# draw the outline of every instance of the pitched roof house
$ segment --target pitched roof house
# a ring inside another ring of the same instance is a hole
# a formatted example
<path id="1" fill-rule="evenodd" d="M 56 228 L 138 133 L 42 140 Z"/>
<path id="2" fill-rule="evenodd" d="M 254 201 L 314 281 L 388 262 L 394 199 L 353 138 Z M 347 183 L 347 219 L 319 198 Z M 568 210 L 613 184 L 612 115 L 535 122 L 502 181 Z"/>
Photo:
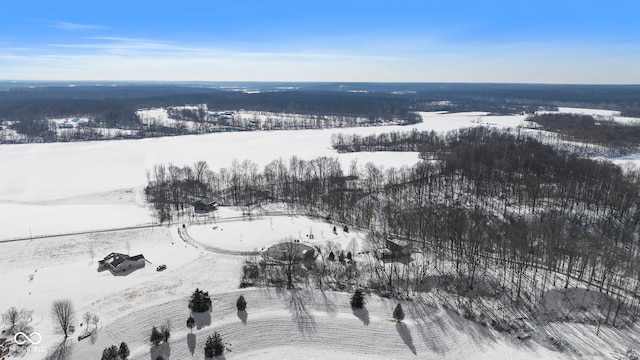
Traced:
<path id="1" fill-rule="evenodd" d="M 125 271 L 131 269 L 135 269 L 144 267 L 146 260 L 142 254 L 131 256 L 123 254 L 117 253 L 111 253 L 104 258 L 105 259 L 99 261 L 98 271 L 109 270 L 113 272 L 120 272 Z"/>
<path id="2" fill-rule="evenodd" d="M 199 200 L 193 204 L 195 212 L 198 213 L 205 213 L 216 210 L 217 208 L 217 202 L 214 200 L 210 198 L 204 198 L 200 200 Z"/>

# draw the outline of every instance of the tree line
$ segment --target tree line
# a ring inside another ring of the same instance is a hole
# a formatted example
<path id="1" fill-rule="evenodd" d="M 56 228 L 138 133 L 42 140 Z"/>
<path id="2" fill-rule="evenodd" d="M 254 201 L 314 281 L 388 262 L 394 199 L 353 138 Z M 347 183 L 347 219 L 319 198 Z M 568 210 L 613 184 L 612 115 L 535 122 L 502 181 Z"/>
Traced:
<path id="1" fill-rule="evenodd" d="M 640 142 L 640 126 L 637 124 L 625 124 L 616 122 L 611 118 L 599 117 L 597 119 L 590 115 L 571 114 L 559 113 L 540 113 L 528 117 L 526 121 L 537 123 L 544 129 L 550 131 L 558 133 L 561 139 L 592 144 L 603 149 L 608 149 L 615 150 L 615 152 L 609 151 L 605 153 L 619 156 L 638 151 Z"/>

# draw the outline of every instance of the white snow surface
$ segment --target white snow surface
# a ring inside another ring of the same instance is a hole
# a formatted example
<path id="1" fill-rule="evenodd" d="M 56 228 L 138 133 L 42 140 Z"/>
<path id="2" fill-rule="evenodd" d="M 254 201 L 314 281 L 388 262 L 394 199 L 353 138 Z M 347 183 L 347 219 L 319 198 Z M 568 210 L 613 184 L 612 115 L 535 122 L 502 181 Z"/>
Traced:
<path id="1" fill-rule="evenodd" d="M 558 107 L 558 112 L 563 113 L 573 113 L 578 114 L 589 115 L 609 117 L 613 117 L 620 116 L 620 112 L 619 111 L 600 109 L 575 108 L 573 107 Z"/>
<path id="2" fill-rule="evenodd" d="M 78 315 L 75 334 L 70 337 L 67 360 L 98 359 L 104 348 L 125 341 L 130 346 L 132 360 L 153 359 L 160 353 L 167 359 L 202 359 L 206 337 L 217 330 L 229 347 L 225 359 L 488 359 L 615 359 L 640 343 L 639 329 L 617 330 L 603 327 L 598 337 L 593 326 L 553 323 L 536 331 L 557 334 L 581 353 L 559 352 L 536 341 L 521 341 L 512 334 L 504 334 L 463 319 L 430 301 L 428 295 L 401 302 L 407 316 L 401 325 L 389 319 L 398 300 L 367 296 L 366 311 L 354 313 L 349 306 L 350 293 L 256 288 L 238 289 L 244 257 L 231 252 L 260 249 L 289 237 L 316 244 L 327 241 L 358 251 L 364 241 L 365 231 L 332 232 L 333 224 L 300 216 L 242 216 L 240 209 L 222 208 L 215 218 L 185 228 L 196 243 L 185 243 L 178 234 L 179 224 L 51 237 L 46 235 L 149 224 L 152 218 L 141 191 L 146 179 L 145 172 L 157 163 L 191 164 L 205 159 L 212 169 L 230 165 L 233 160 L 251 159 L 261 167 L 276 158 L 335 156 L 347 167 L 354 158 L 362 165 L 369 161 L 385 167 L 411 165 L 418 161 L 416 153 L 370 153 L 338 154 L 330 148 L 331 133 L 370 134 L 392 131 L 426 130 L 445 131 L 481 124 L 514 127 L 521 123 L 525 116 L 486 116 L 481 113 L 444 114 L 424 113 L 424 123 L 409 126 L 293 131 L 232 133 L 136 140 L 0 146 L 0 240 L 24 238 L 18 241 L 0 241 L 0 313 L 13 306 L 33 311 L 31 326 L 42 335 L 43 343 L 32 347 L 19 358 L 27 360 L 51 359 L 62 340 L 49 313 L 53 299 L 71 299 Z M 146 267 L 120 277 L 97 269 L 97 261 L 111 252 L 143 254 L 148 261 Z M 196 316 L 197 325 L 192 336 L 184 324 L 190 314 L 186 301 L 196 287 L 211 293 L 214 311 Z M 170 322 L 172 335 L 169 343 L 156 348 L 148 343 L 150 328 Z M 77 335 L 87 329 L 81 317 L 87 310 L 101 317 L 95 337 L 78 342 Z M 235 301 L 241 293 L 248 301 L 247 314 L 236 312 Z M 231 251 L 227 254 L 218 253 L 200 244 Z M 157 272 L 155 267 L 165 263 L 168 270 Z"/>

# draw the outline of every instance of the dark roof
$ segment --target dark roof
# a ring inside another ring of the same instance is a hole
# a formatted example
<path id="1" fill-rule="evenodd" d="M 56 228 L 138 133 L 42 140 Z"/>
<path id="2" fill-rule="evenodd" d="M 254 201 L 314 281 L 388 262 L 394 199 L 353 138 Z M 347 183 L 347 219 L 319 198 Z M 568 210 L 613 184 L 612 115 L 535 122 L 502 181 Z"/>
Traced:
<path id="1" fill-rule="evenodd" d="M 202 204 L 208 206 L 210 206 L 216 204 L 216 201 L 210 198 L 204 198 L 202 199 L 197 201 L 196 203 Z"/>
<path id="2" fill-rule="evenodd" d="M 126 260 L 128 257 L 127 255 L 121 254 L 115 254 L 114 259 L 111 263 L 112 267 L 116 267 Z"/>
<path id="3" fill-rule="evenodd" d="M 411 246 L 408 242 L 400 239 L 393 239 L 389 238 L 388 240 L 387 238 L 387 246 L 392 245 L 392 246 L 396 246 L 402 248 L 407 248 Z"/>
<path id="4" fill-rule="evenodd" d="M 126 260 L 128 259 L 133 261 L 137 261 L 144 258 L 145 257 L 141 254 L 135 256 L 131 256 L 123 254 L 117 253 L 113 253 L 108 255 L 105 259 L 105 261 L 108 257 L 113 257 L 113 261 L 111 262 L 111 266 L 116 267 L 121 264 Z"/>
<path id="5" fill-rule="evenodd" d="M 130 260 L 135 261 L 142 259 L 144 260 L 145 259 L 143 255 L 141 254 L 135 256 L 129 257 Z"/>

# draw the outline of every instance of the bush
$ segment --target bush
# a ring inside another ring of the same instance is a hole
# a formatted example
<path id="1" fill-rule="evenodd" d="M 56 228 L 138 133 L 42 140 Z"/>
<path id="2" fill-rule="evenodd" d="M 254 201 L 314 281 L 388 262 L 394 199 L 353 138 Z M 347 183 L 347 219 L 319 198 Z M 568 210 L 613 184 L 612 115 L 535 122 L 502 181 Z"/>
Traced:
<path id="1" fill-rule="evenodd" d="M 195 325 L 195 320 L 191 315 L 187 320 L 186 325 L 191 331 Z"/>
<path id="2" fill-rule="evenodd" d="M 400 304 L 398 304 L 394 310 L 393 313 L 393 318 L 399 322 L 401 322 L 404 318 L 404 313 L 402 308 Z"/>
<path id="3" fill-rule="evenodd" d="M 364 295 L 362 291 L 360 290 L 356 290 L 352 296 L 350 302 L 352 309 L 359 309 L 363 308 L 365 304 Z"/>
<path id="4" fill-rule="evenodd" d="M 211 357 L 222 355 L 225 349 L 225 347 L 221 337 L 216 331 L 213 336 L 210 335 L 207 340 L 204 350 L 205 356 L 207 358 L 213 358 Z"/>
<path id="5" fill-rule="evenodd" d="M 236 305 L 238 310 L 241 311 L 245 311 L 246 309 L 246 305 L 247 305 L 246 301 L 243 296 L 244 295 L 240 295 L 237 301 Z"/>
<path id="6" fill-rule="evenodd" d="M 209 310 L 211 306 L 211 300 L 209 296 L 208 292 L 203 291 L 198 289 L 196 289 L 190 298 L 188 306 L 191 311 L 198 312 L 205 312 Z"/>

